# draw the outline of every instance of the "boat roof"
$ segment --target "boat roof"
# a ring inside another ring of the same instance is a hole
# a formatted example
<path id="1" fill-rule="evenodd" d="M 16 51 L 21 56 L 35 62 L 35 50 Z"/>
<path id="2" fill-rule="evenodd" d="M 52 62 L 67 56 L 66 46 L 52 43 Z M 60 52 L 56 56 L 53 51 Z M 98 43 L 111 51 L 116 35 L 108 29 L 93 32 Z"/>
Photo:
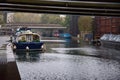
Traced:
<path id="1" fill-rule="evenodd" d="M 27 35 L 36 35 L 41 36 L 37 33 L 35 33 L 29 30 L 26 31 L 18 36 Z"/>

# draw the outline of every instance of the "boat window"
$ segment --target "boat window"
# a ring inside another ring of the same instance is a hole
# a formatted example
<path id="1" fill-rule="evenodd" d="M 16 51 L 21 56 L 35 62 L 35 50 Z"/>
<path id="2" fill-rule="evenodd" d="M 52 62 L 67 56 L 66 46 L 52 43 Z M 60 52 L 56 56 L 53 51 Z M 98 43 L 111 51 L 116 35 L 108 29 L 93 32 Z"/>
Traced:
<path id="1" fill-rule="evenodd" d="M 33 35 L 33 41 L 35 42 L 39 42 L 39 36 L 37 35 Z"/>
<path id="2" fill-rule="evenodd" d="M 26 42 L 25 36 L 20 36 L 19 41 L 20 42 Z"/>
<path id="3" fill-rule="evenodd" d="M 32 40 L 32 36 L 28 34 L 27 33 L 26 38 L 27 42 L 31 42 Z"/>

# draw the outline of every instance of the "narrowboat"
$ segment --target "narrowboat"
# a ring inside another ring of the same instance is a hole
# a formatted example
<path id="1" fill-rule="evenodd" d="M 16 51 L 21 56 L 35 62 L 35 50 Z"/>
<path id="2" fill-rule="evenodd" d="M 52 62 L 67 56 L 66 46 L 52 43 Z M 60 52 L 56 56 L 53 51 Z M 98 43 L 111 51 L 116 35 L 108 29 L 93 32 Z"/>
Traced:
<path id="1" fill-rule="evenodd" d="M 71 39 L 71 34 L 67 33 L 63 33 L 59 35 L 61 36 L 59 37 L 67 39 Z"/>
<path id="2" fill-rule="evenodd" d="M 110 34 L 104 34 L 100 39 L 101 45 L 108 48 L 117 49 L 115 50 L 120 50 L 120 35 Z"/>
<path id="3" fill-rule="evenodd" d="M 13 42 L 12 41 L 13 46 L 13 50 L 28 50 L 26 51 L 31 50 L 41 50 L 41 51 L 45 50 L 45 47 L 43 42 L 41 42 L 41 36 L 39 34 L 29 31 L 31 30 L 27 30 L 23 32 L 18 35 L 18 33 L 16 36 Z"/>

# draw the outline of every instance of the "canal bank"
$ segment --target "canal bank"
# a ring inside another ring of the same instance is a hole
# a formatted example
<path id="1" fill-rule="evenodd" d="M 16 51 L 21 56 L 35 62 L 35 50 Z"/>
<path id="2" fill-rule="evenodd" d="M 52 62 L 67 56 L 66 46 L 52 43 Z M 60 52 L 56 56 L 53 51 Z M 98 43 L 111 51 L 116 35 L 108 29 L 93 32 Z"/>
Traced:
<path id="1" fill-rule="evenodd" d="M 8 35 L 7 37 L 1 37 L 1 42 L 0 46 L 1 44 L 0 49 L 0 80 L 21 80 L 18 69 L 17 67 L 15 58 L 11 47 L 11 44 L 7 44 L 9 43 L 5 41 L 8 39 Z"/>

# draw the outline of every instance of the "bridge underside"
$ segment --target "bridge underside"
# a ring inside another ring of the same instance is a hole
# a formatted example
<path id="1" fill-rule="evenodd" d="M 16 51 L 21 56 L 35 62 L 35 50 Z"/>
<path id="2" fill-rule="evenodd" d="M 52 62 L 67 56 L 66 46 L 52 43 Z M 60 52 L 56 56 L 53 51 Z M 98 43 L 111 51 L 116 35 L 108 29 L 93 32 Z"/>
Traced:
<path id="1" fill-rule="evenodd" d="M 0 0 L 0 10 L 3 11 L 13 11 L 28 12 L 43 13 L 47 13 L 64 14 L 69 14 L 86 15 L 91 15 L 96 16 L 94 15 L 109 16 L 120 16 L 120 1 L 118 0 Z"/>

